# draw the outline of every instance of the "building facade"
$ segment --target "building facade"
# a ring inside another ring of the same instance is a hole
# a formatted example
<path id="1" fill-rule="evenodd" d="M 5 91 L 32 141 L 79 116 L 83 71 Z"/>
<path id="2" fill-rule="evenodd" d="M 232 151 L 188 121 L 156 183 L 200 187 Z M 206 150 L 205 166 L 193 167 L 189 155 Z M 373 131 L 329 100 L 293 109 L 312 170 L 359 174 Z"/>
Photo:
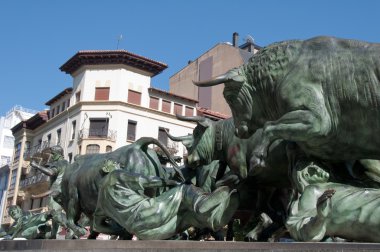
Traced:
<path id="1" fill-rule="evenodd" d="M 220 85 L 212 87 L 202 87 L 200 88 L 192 84 L 193 81 L 201 81 L 210 79 L 225 73 L 231 69 L 242 65 L 248 61 L 261 47 L 255 44 L 252 39 L 247 39 L 245 43 L 239 46 L 238 44 L 239 38 L 238 34 L 234 32 L 232 42 L 219 43 L 204 53 L 193 61 L 189 61 L 188 63 L 189 64 L 169 78 L 170 92 L 179 95 L 186 95 L 191 98 L 199 101 L 199 107 L 224 114 L 230 117 L 231 113 L 230 109 L 223 97 L 223 91 L 224 85 Z"/>
<path id="2" fill-rule="evenodd" d="M 16 105 L 7 112 L 5 116 L 0 117 L 0 154 L 1 158 L 0 163 L 0 221 L 2 218 L 2 214 L 6 206 L 6 195 L 8 183 L 9 173 L 9 166 L 12 160 L 14 151 L 14 138 L 12 134 L 11 128 L 20 122 L 29 118 L 34 115 L 36 111 L 22 107 L 23 106 Z"/>
<path id="3" fill-rule="evenodd" d="M 186 155 L 186 150 L 182 145 L 170 141 L 165 134 L 166 130 L 175 135 L 185 135 L 191 133 L 196 124 L 177 120 L 175 114 L 190 116 L 197 115 L 197 100 L 178 95 L 151 87 L 151 78 L 167 68 L 166 64 L 137 55 L 124 50 L 113 51 L 80 51 L 60 67 L 61 71 L 71 75 L 73 79 L 72 86 L 67 88 L 45 103 L 50 109 L 39 112 L 29 119 L 21 122 L 12 128 L 15 141 L 15 157 L 10 166 L 10 179 L 8 184 L 7 205 L 20 205 L 23 210 L 29 210 L 33 212 L 45 211 L 47 198 L 43 193 L 49 189 L 49 178 L 29 166 L 30 157 L 47 147 L 55 145 L 63 146 L 65 158 L 72 163 L 76 155 L 108 152 L 129 144 L 142 137 L 152 137 L 158 139 L 168 147 L 173 155 L 180 156 Z M 4 211 L 3 224 L 8 226 L 12 221 Z"/>

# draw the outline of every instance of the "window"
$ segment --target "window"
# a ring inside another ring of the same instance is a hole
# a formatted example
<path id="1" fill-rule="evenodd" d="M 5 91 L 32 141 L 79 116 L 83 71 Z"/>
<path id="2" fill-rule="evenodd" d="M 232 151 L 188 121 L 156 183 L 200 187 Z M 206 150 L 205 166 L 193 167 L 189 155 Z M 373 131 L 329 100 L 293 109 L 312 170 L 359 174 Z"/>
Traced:
<path id="1" fill-rule="evenodd" d="M 42 139 L 39 139 L 38 142 L 37 147 L 37 151 L 41 151 L 42 149 Z"/>
<path id="2" fill-rule="evenodd" d="M 72 162 L 72 153 L 68 153 L 69 164 L 70 163 Z"/>
<path id="3" fill-rule="evenodd" d="M 106 151 L 107 153 L 112 151 L 112 146 L 108 145 L 106 147 Z"/>
<path id="4" fill-rule="evenodd" d="M 12 136 L 4 136 L 4 140 L 3 145 L 4 148 L 12 149 L 14 145 L 14 137 Z"/>
<path id="5" fill-rule="evenodd" d="M 182 115 L 182 104 L 174 103 L 174 114 L 177 114 Z"/>
<path id="6" fill-rule="evenodd" d="M 60 106 L 58 104 L 56 111 L 56 115 L 58 115 L 60 112 Z"/>
<path id="7" fill-rule="evenodd" d="M 150 97 L 150 102 L 149 107 L 152 109 L 158 110 L 158 107 L 159 99 L 155 97 Z"/>
<path id="8" fill-rule="evenodd" d="M 29 157 L 30 155 L 31 149 L 31 145 L 30 141 L 26 141 L 25 143 L 24 152 L 24 158 Z"/>
<path id="9" fill-rule="evenodd" d="M 127 141 L 135 141 L 136 137 L 136 127 L 137 123 L 136 121 L 128 120 L 127 135 Z"/>
<path id="10" fill-rule="evenodd" d="M 166 100 L 162 100 L 162 111 L 165 112 L 170 113 L 171 103 L 171 102 Z"/>
<path id="11" fill-rule="evenodd" d="M 128 102 L 133 104 L 140 105 L 141 103 L 141 94 L 142 93 L 138 92 L 132 90 L 128 90 Z"/>
<path id="12" fill-rule="evenodd" d="M 54 117 L 55 109 L 54 107 L 50 112 L 50 118 L 53 118 Z"/>
<path id="13" fill-rule="evenodd" d="M 57 132 L 57 144 L 58 146 L 61 142 L 61 129 L 58 129 Z"/>
<path id="14" fill-rule="evenodd" d="M 95 100 L 109 100 L 109 94 L 110 88 L 108 87 L 97 87 L 95 90 Z"/>
<path id="15" fill-rule="evenodd" d="M 75 139 L 76 131 L 76 121 L 72 121 L 72 126 L 71 133 L 72 131 L 71 140 L 73 140 Z"/>
<path id="16" fill-rule="evenodd" d="M 70 99 L 68 99 L 67 102 L 67 108 L 71 107 L 70 106 Z"/>
<path id="17" fill-rule="evenodd" d="M 51 134 L 48 134 L 47 137 L 47 142 L 48 146 L 50 146 L 51 138 Z"/>
<path id="18" fill-rule="evenodd" d="M 75 103 L 78 103 L 80 101 L 81 93 L 79 90 L 77 93 L 76 91 L 75 98 Z"/>
<path id="19" fill-rule="evenodd" d="M 193 108 L 191 107 L 186 106 L 185 109 L 185 116 L 193 116 Z"/>
<path id="20" fill-rule="evenodd" d="M 20 156 L 21 146 L 21 142 L 19 143 L 15 146 L 15 160 L 18 160 Z"/>
<path id="21" fill-rule="evenodd" d="M 103 119 L 103 118 L 101 119 L 90 119 L 90 126 L 89 133 L 89 137 L 106 137 L 108 134 L 108 119 Z"/>
<path id="22" fill-rule="evenodd" d="M 61 111 L 62 113 L 65 109 L 65 106 L 66 102 L 63 102 L 61 106 Z"/>
<path id="23" fill-rule="evenodd" d="M 90 144 L 86 146 L 86 154 L 94 154 L 99 153 L 100 149 L 100 146 L 96 144 Z"/>
<path id="24" fill-rule="evenodd" d="M 41 208 L 42 202 L 42 198 L 37 198 L 33 199 L 32 197 L 31 202 L 31 209 L 36 209 Z"/>
<path id="25" fill-rule="evenodd" d="M 158 135 L 158 139 L 163 145 L 167 146 L 168 142 L 168 137 L 166 133 L 165 128 L 159 127 Z M 168 128 L 167 131 L 169 131 Z"/>

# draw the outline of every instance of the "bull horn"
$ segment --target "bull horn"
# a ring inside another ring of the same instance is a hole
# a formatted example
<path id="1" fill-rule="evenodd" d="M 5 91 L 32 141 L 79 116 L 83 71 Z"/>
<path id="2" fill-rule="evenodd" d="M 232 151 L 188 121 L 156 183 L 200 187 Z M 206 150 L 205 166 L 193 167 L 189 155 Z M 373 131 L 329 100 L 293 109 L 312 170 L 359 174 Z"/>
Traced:
<path id="1" fill-rule="evenodd" d="M 218 85 L 226 82 L 230 80 L 230 77 L 226 74 L 222 75 L 221 75 L 213 79 L 204 81 L 193 81 L 193 84 L 200 87 L 208 87 Z"/>
<path id="2" fill-rule="evenodd" d="M 189 135 L 177 137 L 170 134 L 167 130 L 166 128 L 165 131 L 167 135 L 169 138 L 170 139 L 173 141 L 177 142 L 181 142 L 190 138 L 192 138 L 192 135 Z"/>
<path id="3" fill-rule="evenodd" d="M 52 192 L 53 191 L 49 190 L 45 192 L 40 194 L 35 195 L 31 195 L 32 200 L 33 199 L 40 198 L 50 195 Z"/>
<path id="4" fill-rule="evenodd" d="M 179 114 L 176 114 L 177 119 L 182 121 L 199 122 L 203 122 L 205 121 L 205 117 L 199 116 L 183 116 Z"/>

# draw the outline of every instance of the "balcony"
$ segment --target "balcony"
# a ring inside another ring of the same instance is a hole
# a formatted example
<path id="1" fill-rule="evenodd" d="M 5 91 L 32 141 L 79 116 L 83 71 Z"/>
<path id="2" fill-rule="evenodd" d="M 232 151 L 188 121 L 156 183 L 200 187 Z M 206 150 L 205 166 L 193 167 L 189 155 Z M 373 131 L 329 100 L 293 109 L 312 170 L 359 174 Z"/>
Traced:
<path id="1" fill-rule="evenodd" d="M 45 141 L 41 143 L 36 145 L 29 149 L 26 149 L 24 153 L 24 160 L 29 161 L 31 157 L 33 157 L 35 154 L 40 153 L 45 149 L 54 145 L 51 141 Z"/>
<path id="2" fill-rule="evenodd" d="M 114 142 L 116 141 L 117 132 L 114 130 L 107 130 L 97 129 L 93 129 L 89 128 L 91 129 L 84 129 L 80 130 L 79 135 L 79 141 L 87 139 L 91 139 L 108 140 Z"/>
<path id="3" fill-rule="evenodd" d="M 49 181 L 49 177 L 47 175 L 40 173 L 42 172 L 37 172 L 35 175 L 28 177 L 20 181 L 20 188 L 24 188 L 32 186 L 38 184 L 48 181 Z"/>

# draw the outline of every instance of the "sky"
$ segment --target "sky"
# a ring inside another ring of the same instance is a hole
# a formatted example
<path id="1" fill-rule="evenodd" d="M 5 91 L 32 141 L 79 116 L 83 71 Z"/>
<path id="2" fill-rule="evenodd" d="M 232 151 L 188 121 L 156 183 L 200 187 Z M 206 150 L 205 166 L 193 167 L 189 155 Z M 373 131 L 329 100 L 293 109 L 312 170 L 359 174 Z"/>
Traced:
<path id="1" fill-rule="evenodd" d="M 168 68 L 152 79 L 152 86 L 169 91 L 169 78 L 185 66 L 189 60 L 193 60 L 220 42 L 231 42 L 233 32 L 239 32 L 240 45 L 248 35 L 254 38 L 254 42 L 260 46 L 266 46 L 274 42 L 292 39 L 307 39 L 315 36 L 324 35 L 361 40 L 380 43 L 380 1 L 372 0 L 260 0 L 122 0 L 109 0 L 105 1 L 89 0 L 1 0 L 0 5 L 0 116 L 4 115 L 16 104 L 30 109 L 41 110 L 47 108 L 45 103 L 66 88 L 72 86 L 72 76 L 60 71 L 59 67 L 80 50 L 114 50 L 118 48 L 167 64 Z M 121 34 L 123 39 L 117 43 Z"/>

